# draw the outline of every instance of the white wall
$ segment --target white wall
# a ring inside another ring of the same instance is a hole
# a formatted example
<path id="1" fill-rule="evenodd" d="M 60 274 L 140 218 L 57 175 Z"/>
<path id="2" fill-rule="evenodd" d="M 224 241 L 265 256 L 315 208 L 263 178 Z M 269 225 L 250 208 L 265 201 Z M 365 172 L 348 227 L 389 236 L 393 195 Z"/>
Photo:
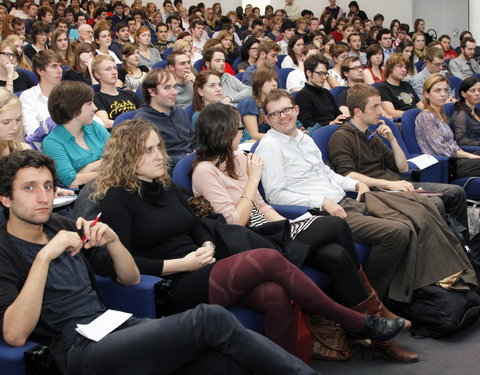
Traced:
<path id="1" fill-rule="evenodd" d="M 443 34 L 447 34 L 452 38 L 451 43 L 453 47 L 457 47 L 459 43 L 458 37 L 461 32 L 468 29 L 469 0 L 416 0 L 413 4 L 413 16 L 415 20 L 416 17 L 425 19 L 426 29 L 434 29 L 437 33 L 437 39 Z M 430 11 L 435 8 L 434 12 Z"/>

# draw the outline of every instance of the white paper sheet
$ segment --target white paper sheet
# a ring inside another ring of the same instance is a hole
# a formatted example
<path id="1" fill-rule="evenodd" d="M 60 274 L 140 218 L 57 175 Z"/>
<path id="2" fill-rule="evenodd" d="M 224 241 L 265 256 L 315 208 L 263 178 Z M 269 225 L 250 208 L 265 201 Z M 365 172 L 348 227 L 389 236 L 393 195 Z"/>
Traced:
<path id="1" fill-rule="evenodd" d="M 424 154 L 421 155 L 410 159 L 406 160 L 413 163 L 421 170 L 425 169 L 434 164 L 438 163 L 438 160 L 434 157 L 430 155 Z"/>
<path id="2" fill-rule="evenodd" d="M 308 219 L 313 216 L 308 211 L 307 210 L 307 212 L 300 216 L 294 219 L 292 219 L 291 218 L 290 223 L 293 223 Z"/>
<path id="3" fill-rule="evenodd" d="M 84 324 L 77 324 L 76 331 L 85 337 L 89 339 L 97 342 L 114 330 L 122 324 L 128 319 L 132 316 L 132 314 L 114 310 L 109 309 L 90 323 L 86 325 Z"/>

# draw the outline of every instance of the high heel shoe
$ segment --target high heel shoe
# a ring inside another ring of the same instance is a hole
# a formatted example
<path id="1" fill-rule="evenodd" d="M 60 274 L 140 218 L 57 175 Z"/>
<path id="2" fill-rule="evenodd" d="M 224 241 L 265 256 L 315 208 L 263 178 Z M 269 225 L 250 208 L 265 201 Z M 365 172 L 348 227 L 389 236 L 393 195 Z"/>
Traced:
<path id="1" fill-rule="evenodd" d="M 370 315 L 366 315 L 365 322 L 365 326 L 363 330 L 357 332 L 353 332 L 349 331 L 349 335 L 353 338 L 359 338 L 363 339 L 368 338 L 381 341 L 385 341 L 391 339 L 399 333 L 403 328 L 405 324 L 405 320 L 403 318 L 393 319 L 388 319 Z"/>

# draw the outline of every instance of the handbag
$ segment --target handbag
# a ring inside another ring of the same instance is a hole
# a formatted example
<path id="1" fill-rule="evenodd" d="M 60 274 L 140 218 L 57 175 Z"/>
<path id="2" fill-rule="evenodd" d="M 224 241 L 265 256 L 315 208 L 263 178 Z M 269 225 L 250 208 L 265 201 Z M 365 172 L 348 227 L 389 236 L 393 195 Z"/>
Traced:
<path id="1" fill-rule="evenodd" d="M 337 361 L 345 361 L 353 356 L 354 352 L 351 340 L 347 336 L 345 330 L 337 323 L 322 316 L 311 314 L 309 316 L 312 339 L 312 358 L 317 359 Z"/>
<path id="2" fill-rule="evenodd" d="M 298 304 L 294 303 L 293 302 L 292 307 L 294 311 L 297 331 L 297 357 L 310 366 L 312 362 L 311 350 L 312 342 L 312 337 L 309 325 L 309 320 L 307 315 Z"/>
<path id="3" fill-rule="evenodd" d="M 468 222 L 470 238 L 474 238 L 473 237 L 480 232 L 480 203 L 479 201 L 471 200 L 467 199 L 468 207 L 467 205 Z"/>

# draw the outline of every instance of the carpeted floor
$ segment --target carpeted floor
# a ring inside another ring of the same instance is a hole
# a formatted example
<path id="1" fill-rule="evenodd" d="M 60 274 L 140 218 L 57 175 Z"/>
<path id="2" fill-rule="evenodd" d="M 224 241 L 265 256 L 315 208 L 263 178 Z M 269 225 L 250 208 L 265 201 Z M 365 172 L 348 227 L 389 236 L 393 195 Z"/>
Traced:
<path id="1" fill-rule="evenodd" d="M 362 354 L 360 349 L 356 350 L 354 357 L 344 362 L 314 361 L 313 368 L 324 375 L 415 375 L 480 375 L 480 320 L 476 323 L 453 335 L 440 339 L 415 339 L 408 332 L 404 332 L 397 336 L 397 342 L 405 348 L 420 354 L 420 361 L 413 364 L 397 364 L 391 363 L 379 356 L 367 358 Z"/>

